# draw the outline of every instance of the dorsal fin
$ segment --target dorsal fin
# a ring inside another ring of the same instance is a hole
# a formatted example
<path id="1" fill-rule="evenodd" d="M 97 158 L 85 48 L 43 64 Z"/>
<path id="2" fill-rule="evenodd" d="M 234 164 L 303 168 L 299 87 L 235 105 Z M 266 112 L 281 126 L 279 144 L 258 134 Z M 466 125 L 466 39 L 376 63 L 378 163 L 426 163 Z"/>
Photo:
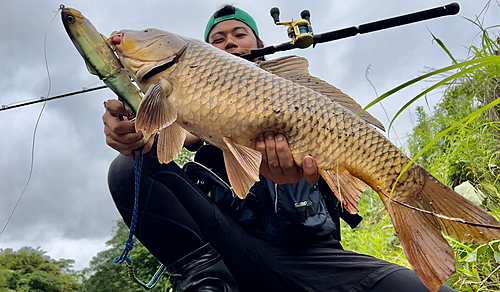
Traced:
<path id="1" fill-rule="evenodd" d="M 360 116 L 365 121 L 385 131 L 385 129 L 381 122 L 365 111 L 359 114 L 362 108 L 356 101 L 340 90 L 327 82 L 316 77 L 310 75 L 308 69 L 309 65 L 306 58 L 295 56 L 289 56 L 272 60 L 259 62 L 258 66 L 263 69 L 278 76 L 294 82 L 298 84 L 309 88 L 327 97 Z"/>

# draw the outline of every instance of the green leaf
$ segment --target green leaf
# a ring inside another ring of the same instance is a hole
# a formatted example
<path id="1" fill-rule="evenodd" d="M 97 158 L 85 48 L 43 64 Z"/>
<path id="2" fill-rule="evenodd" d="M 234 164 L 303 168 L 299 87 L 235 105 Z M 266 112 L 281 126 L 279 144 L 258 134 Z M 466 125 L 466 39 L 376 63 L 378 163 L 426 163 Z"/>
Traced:
<path id="1" fill-rule="evenodd" d="M 494 256 L 494 260 L 495 258 L 496 263 L 500 263 L 500 253 L 496 253 L 495 251 Z"/>
<path id="2" fill-rule="evenodd" d="M 500 197 L 500 195 L 497 189 L 492 183 L 488 182 L 481 182 L 481 186 L 488 192 L 493 193 L 491 194 L 496 194 L 497 197 Z"/>
<path id="3" fill-rule="evenodd" d="M 477 249 L 475 250 L 470 254 L 469 255 L 466 259 L 465 257 L 465 262 L 469 262 L 469 263 L 478 261 L 477 260 Z"/>
<path id="4" fill-rule="evenodd" d="M 496 57 L 492 57 L 496 59 L 494 60 L 484 61 L 484 58 L 480 60 L 485 62 L 480 62 L 476 65 L 468 68 L 464 68 L 460 71 L 446 78 L 430 87 L 419 94 L 413 98 L 402 107 L 395 115 L 391 121 L 388 128 L 391 129 L 392 125 L 400 114 L 405 110 L 412 104 L 420 98 L 430 92 L 442 86 L 447 85 L 449 81 L 456 79 L 459 77 L 463 76 L 468 73 L 471 73 L 485 66 L 492 64 L 492 63 L 500 61 L 500 59 Z M 465 62 L 463 63 L 451 66 L 449 68 L 464 64 L 469 62 Z M 431 72 L 433 76 L 437 71 L 438 72 L 442 70 Z M 383 94 L 380 98 L 385 98 Z M 369 105 L 365 108 L 367 108 L 371 105 Z M 477 63 L 477 60 L 474 62 Z M 468 61 L 473 62 L 474 61 Z"/>
<path id="5" fill-rule="evenodd" d="M 445 45 L 441 40 L 436 37 L 433 33 L 429 31 L 433 37 L 434 39 L 439 45 L 448 55 L 451 59 L 454 64 L 455 64 L 459 63 L 457 61 Z"/>
<path id="6" fill-rule="evenodd" d="M 472 186 L 469 181 L 466 181 L 461 184 L 455 187 L 454 190 L 465 198 L 472 202 L 478 206 L 482 206 L 481 205 L 486 197 L 481 191 L 477 189 Z"/>
<path id="7" fill-rule="evenodd" d="M 463 62 L 439 69 L 415 78 L 387 92 L 382 95 L 378 98 L 373 101 L 365 107 L 362 111 L 369 109 L 370 107 L 383 100 L 389 96 L 409 86 L 429 77 L 456 69 L 462 69 L 468 66 L 473 65 L 479 65 L 478 68 L 486 66 L 500 61 L 500 56 L 492 56 L 490 57 L 486 57 Z"/>

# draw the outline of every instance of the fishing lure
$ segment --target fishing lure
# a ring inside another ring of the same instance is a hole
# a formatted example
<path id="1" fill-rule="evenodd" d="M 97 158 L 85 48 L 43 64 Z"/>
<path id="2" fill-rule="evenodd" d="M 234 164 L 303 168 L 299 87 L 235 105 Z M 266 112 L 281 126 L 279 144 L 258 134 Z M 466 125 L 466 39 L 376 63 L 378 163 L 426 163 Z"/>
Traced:
<path id="1" fill-rule="evenodd" d="M 110 42 L 104 35 L 100 34 L 90 21 L 86 18 L 77 10 L 60 5 L 62 21 L 67 33 L 78 51 L 84 60 L 90 73 L 98 76 L 118 97 L 125 104 L 126 108 L 132 109 L 133 113 L 137 112 L 139 104 L 142 99 L 142 94 L 136 86 L 132 83 L 130 78 L 115 54 Z"/>

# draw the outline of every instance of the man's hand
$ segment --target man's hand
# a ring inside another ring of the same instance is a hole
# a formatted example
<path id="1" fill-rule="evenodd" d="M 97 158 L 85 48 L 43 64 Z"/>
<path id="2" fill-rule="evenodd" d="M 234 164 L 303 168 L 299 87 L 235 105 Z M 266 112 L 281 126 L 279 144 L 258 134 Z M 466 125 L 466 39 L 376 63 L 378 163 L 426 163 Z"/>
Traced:
<path id="1" fill-rule="evenodd" d="M 302 177 L 309 183 L 316 183 L 320 177 L 316 163 L 310 155 L 303 158 L 302 168 L 297 165 L 294 160 L 286 138 L 281 134 L 275 135 L 271 132 L 267 132 L 257 136 L 255 149 L 262 153 L 262 161 L 260 171 L 262 175 L 278 184 L 297 183 Z"/>
<path id="2" fill-rule="evenodd" d="M 124 108 L 123 103 L 117 100 L 108 100 L 105 104 L 106 111 L 103 116 L 104 130 L 106 137 L 106 143 L 112 148 L 124 155 L 131 156 L 131 151 L 144 145 L 143 153 L 150 152 L 155 138 L 150 138 L 147 142 L 144 138 L 142 132 L 136 132 L 135 127 L 135 122 L 131 121 L 125 116 L 123 116 L 123 120 L 120 120 L 119 115 L 127 115 L 133 112 Z"/>

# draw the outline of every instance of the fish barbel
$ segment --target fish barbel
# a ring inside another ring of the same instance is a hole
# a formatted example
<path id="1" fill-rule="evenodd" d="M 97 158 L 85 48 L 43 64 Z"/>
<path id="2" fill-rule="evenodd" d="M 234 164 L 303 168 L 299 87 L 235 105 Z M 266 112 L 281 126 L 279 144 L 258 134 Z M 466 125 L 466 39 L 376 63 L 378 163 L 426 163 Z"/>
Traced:
<path id="1" fill-rule="evenodd" d="M 139 31 L 125 30 L 113 33 L 111 39 L 122 64 L 145 94 L 137 114 L 136 127 L 151 134 L 159 132 L 158 145 L 159 162 L 169 163 L 183 146 L 186 130 L 222 150 L 230 183 L 239 197 L 244 198 L 253 184 L 258 181 L 261 154 L 253 149 L 256 135 L 269 131 L 283 134 L 287 140 L 295 161 L 300 166 L 304 156 L 311 155 L 316 161 L 321 175 L 347 210 L 352 213 L 357 213 L 357 201 L 365 183 L 377 192 L 387 208 L 407 257 L 415 272 L 431 291 L 436 291 L 455 271 L 455 260 L 453 250 L 443 236 L 442 232 L 458 240 L 477 244 L 500 238 L 500 229 L 473 226 L 419 212 L 402 205 L 407 205 L 453 218 L 460 218 L 468 222 L 500 227 L 500 223 L 492 216 L 440 182 L 415 163 L 397 180 L 402 170 L 410 161 L 400 150 L 368 123 L 377 125 L 378 121 L 367 114 L 358 114 L 361 108 L 354 101 L 326 82 L 309 75 L 307 61 L 297 57 L 289 57 L 255 64 L 229 54 L 200 41 L 153 29 Z"/>
<path id="2" fill-rule="evenodd" d="M 125 70 L 115 54 L 109 40 L 103 35 L 99 33 L 89 20 L 82 15 L 80 11 L 61 5 L 61 16 L 63 24 L 70 38 L 85 62 L 90 73 L 98 76 L 119 98 L 129 108 L 136 113 L 142 97 L 142 93 L 138 89 L 131 81 Z"/>

